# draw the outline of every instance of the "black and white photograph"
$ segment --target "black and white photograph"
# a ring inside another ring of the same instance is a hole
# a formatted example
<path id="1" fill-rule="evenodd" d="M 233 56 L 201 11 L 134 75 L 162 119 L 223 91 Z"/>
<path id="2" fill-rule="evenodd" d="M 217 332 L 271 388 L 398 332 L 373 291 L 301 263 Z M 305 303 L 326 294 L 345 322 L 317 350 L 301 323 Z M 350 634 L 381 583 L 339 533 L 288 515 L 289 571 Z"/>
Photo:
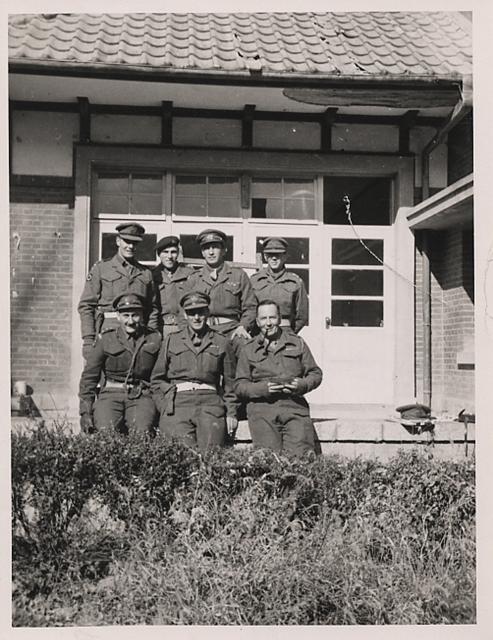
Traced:
<path id="1" fill-rule="evenodd" d="M 472 629 L 477 625 L 476 430 L 490 426 L 478 406 L 478 333 L 493 338 L 493 244 L 478 232 L 478 208 L 474 206 L 475 142 L 473 51 L 473 9 L 327 11 L 331 5 L 295 9 L 207 11 L 164 7 L 156 12 L 102 10 L 76 14 L 66 2 L 62 13 L 29 13 L 8 5 L 8 197 L 10 356 L 10 468 L 11 628 L 160 626 L 311 627 L 429 626 Z"/>

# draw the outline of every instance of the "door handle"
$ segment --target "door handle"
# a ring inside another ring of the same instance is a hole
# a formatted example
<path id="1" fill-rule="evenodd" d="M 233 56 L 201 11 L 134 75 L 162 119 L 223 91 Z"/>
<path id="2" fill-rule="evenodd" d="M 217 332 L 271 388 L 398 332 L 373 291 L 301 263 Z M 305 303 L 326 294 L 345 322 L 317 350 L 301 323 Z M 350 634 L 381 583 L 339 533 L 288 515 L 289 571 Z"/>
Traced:
<path id="1" fill-rule="evenodd" d="M 329 317 L 325 317 L 325 328 L 328 329 L 330 328 L 331 324 L 331 318 Z"/>

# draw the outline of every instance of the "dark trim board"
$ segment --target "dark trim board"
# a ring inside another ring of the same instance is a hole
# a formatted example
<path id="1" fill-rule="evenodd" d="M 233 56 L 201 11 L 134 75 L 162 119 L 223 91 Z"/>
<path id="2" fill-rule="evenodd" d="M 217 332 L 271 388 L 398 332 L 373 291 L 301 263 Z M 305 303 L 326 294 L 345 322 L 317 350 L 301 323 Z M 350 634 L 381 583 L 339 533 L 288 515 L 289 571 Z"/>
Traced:
<path id="1" fill-rule="evenodd" d="M 253 114 L 253 121 L 313 122 L 322 124 L 326 117 L 326 110 L 317 113 L 309 112 L 284 112 L 260 110 L 255 110 Z M 134 115 L 162 117 L 162 107 L 105 104 L 89 103 L 89 114 L 126 115 Z M 241 121 L 244 116 L 244 110 L 227 110 L 172 107 L 171 114 L 173 118 L 194 118 L 233 119 Z M 79 104 L 75 102 L 53 102 L 25 101 L 11 100 L 12 110 L 25 111 L 39 111 L 79 113 Z M 402 122 L 402 116 L 386 116 L 347 114 L 335 113 L 332 124 L 356 124 L 389 125 L 399 126 Z M 413 126 L 420 127 L 438 127 L 444 122 L 444 118 L 424 116 L 417 116 L 414 121 Z"/>

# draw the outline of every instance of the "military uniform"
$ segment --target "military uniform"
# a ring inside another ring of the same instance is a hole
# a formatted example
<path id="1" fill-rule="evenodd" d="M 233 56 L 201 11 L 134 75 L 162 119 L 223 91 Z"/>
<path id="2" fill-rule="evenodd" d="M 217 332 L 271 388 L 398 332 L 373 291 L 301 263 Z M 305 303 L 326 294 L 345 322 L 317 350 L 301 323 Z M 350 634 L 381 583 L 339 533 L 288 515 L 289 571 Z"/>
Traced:
<path id="1" fill-rule="evenodd" d="M 156 414 L 156 410 L 152 397 L 149 384 L 151 372 L 156 360 L 161 343 L 160 333 L 144 328 L 143 334 L 136 338 L 127 335 L 121 326 L 104 331 L 99 335 L 93 348 L 89 354 L 81 377 L 79 393 L 80 403 L 80 415 L 93 416 L 95 429 L 111 427 L 121 431 L 136 429 L 143 432 L 148 432 L 152 429 Z M 96 388 L 103 372 L 105 381 L 97 400 L 95 401 Z"/>
<path id="2" fill-rule="evenodd" d="M 305 287 L 301 278 L 296 274 L 283 269 L 279 274 L 272 273 L 268 268 L 264 268 L 251 276 L 250 280 L 256 296 L 259 301 L 270 299 L 278 304 L 281 312 L 281 326 L 290 327 L 297 334 L 308 322 L 308 299 Z"/>
<path id="3" fill-rule="evenodd" d="M 317 365 L 308 347 L 302 338 L 289 331 L 282 329 L 276 341 L 268 344 L 262 335 L 254 338 L 245 345 L 240 353 L 236 374 L 235 391 L 239 399 L 247 401 L 247 416 L 254 446 L 270 448 L 275 451 L 301 455 L 308 451 L 314 451 L 314 431 L 309 412 L 308 405 L 303 395 L 319 386 L 322 379 L 322 371 Z M 292 381 L 294 377 L 299 378 L 299 389 L 297 394 L 269 393 L 268 382 L 285 382 Z"/>
<path id="4" fill-rule="evenodd" d="M 225 262 L 217 272 L 206 265 L 191 275 L 188 281 L 188 289 L 208 294 L 211 301 L 209 322 L 221 334 L 229 336 L 240 323 L 248 332 L 252 327 L 255 321 L 256 305 L 256 299 L 248 277 L 241 268 L 232 266 L 229 262 Z"/>
<path id="5" fill-rule="evenodd" d="M 158 295 L 159 309 L 160 318 L 159 327 L 164 337 L 170 333 L 176 332 L 183 326 L 185 321 L 181 307 L 180 309 L 179 301 L 186 292 L 188 279 L 194 271 L 194 269 L 183 264 L 178 264 L 174 272 L 170 272 L 160 264 L 155 267 L 152 272 L 153 278 Z"/>
<path id="6" fill-rule="evenodd" d="M 170 437 L 176 437 L 203 450 L 212 445 L 224 445 L 226 433 L 226 415 L 236 417 L 238 404 L 233 391 L 234 369 L 232 358 L 232 348 L 229 340 L 214 330 L 206 326 L 203 335 L 198 336 L 187 326 L 178 332 L 169 335 L 163 343 L 151 377 L 151 384 L 154 400 L 160 413 L 159 430 L 160 434 Z"/>
<path id="7" fill-rule="evenodd" d="M 115 297 L 127 291 L 141 295 L 145 300 L 145 311 L 148 328 L 158 329 L 158 322 L 159 312 L 152 273 L 147 267 L 135 261 L 130 263 L 122 259 L 117 253 L 111 259 L 100 261 L 94 264 L 88 276 L 78 307 L 81 320 L 81 333 L 83 339 L 94 338 L 105 328 L 117 325 L 116 314 L 113 309 L 112 303 Z"/>

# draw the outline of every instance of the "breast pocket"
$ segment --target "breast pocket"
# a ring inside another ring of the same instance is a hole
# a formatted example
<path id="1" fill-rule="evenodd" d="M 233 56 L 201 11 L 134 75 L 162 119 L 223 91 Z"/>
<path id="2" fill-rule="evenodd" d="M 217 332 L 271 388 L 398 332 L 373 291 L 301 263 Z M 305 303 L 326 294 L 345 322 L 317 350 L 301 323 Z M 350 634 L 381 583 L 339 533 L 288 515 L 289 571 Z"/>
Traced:
<path id="1" fill-rule="evenodd" d="M 297 376 L 301 376 L 303 372 L 302 364 L 301 359 L 301 350 L 295 347 L 285 349 L 283 353 L 283 360 L 285 372 L 290 375 Z"/>
<path id="2" fill-rule="evenodd" d="M 101 275 L 102 290 L 101 288 L 101 297 L 100 304 L 111 304 L 116 296 L 125 291 L 127 287 L 127 281 L 121 274 L 115 273 Z"/>
<path id="3" fill-rule="evenodd" d="M 139 364 L 139 370 L 142 369 L 142 373 L 149 373 L 152 369 L 157 358 L 160 346 L 158 343 L 150 342 L 143 345 L 140 353 Z"/>

